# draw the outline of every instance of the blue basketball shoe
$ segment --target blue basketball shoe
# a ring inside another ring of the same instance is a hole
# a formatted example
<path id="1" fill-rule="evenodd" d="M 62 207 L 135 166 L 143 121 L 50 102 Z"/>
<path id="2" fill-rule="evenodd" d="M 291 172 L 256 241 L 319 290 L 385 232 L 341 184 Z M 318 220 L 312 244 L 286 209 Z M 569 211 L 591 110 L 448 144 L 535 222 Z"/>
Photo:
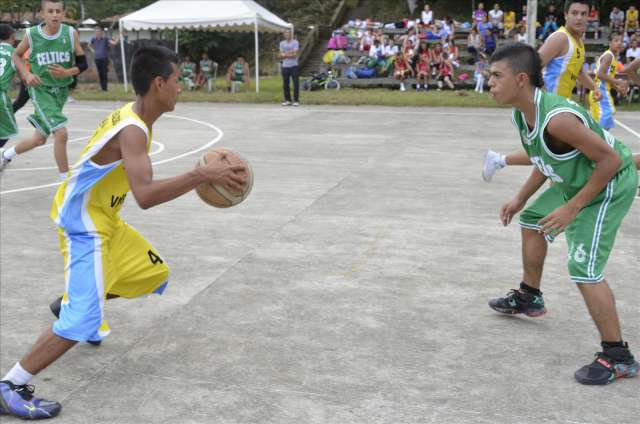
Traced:
<path id="1" fill-rule="evenodd" d="M 575 372 L 575 378 L 579 383 L 587 385 L 605 385 L 613 382 L 617 379 L 624 378 L 631 378 L 640 375 L 640 363 L 636 360 L 629 350 L 626 342 L 624 347 L 620 347 L 605 349 L 601 352 L 597 352 L 595 360 L 591 364 L 586 365 Z"/>
<path id="2" fill-rule="evenodd" d="M 0 382 L 0 415 L 9 415 L 24 419 L 31 420 L 51 418 L 57 416 L 61 410 L 61 404 L 57 402 L 33 397 L 34 386 L 30 385 L 22 385 L 18 386 L 9 381 L 4 380 Z"/>

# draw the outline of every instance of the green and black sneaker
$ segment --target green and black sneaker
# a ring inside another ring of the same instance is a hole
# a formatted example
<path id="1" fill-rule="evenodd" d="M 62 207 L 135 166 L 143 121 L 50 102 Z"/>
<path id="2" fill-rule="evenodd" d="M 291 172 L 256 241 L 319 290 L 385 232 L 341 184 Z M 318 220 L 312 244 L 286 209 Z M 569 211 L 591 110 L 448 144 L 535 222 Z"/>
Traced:
<path id="1" fill-rule="evenodd" d="M 542 295 L 536 295 L 525 291 L 521 289 L 513 289 L 503 297 L 491 299 L 489 302 L 489 306 L 496 311 L 505 314 L 523 314 L 530 317 L 540 317 L 547 313 Z"/>

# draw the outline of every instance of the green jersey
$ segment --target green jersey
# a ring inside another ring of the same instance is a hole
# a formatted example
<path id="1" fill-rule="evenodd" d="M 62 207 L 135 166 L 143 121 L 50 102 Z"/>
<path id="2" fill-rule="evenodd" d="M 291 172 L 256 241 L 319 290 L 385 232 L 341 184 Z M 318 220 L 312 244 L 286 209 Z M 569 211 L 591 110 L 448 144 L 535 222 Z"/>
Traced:
<path id="1" fill-rule="evenodd" d="M 14 50 L 13 46 L 7 43 L 0 43 L 0 92 L 5 92 L 9 89 L 15 74 L 15 65 L 12 59 L 12 55 Z"/>
<path id="2" fill-rule="evenodd" d="M 210 60 L 201 60 L 200 63 L 199 61 L 200 65 L 201 72 L 207 76 L 207 77 L 212 75 L 213 62 Z"/>
<path id="3" fill-rule="evenodd" d="M 559 188 L 566 199 L 572 198 L 589 181 L 596 163 L 576 149 L 565 153 L 554 153 L 545 142 L 546 128 L 552 117 L 560 113 L 571 113 L 578 117 L 582 124 L 598 135 L 603 143 L 609 144 L 617 153 L 622 160 L 622 164 L 619 171 L 633 164 L 633 159 L 629 148 L 594 121 L 587 111 L 573 101 L 557 95 L 536 88 L 534 97 L 536 108 L 536 119 L 535 126 L 532 131 L 527 124 L 523 113 L 514 108 L 512 118 L 514 125 L 518 128 L 523 146 L 533 164 Z M 604 193 L 600 193 L 593 201 L 597 201 Z"/>
<path id="4" fill-rule="evenodd" d="M 193 75 L 195 68 L 195 64 L 192 62 L 183 62 L 181 66 L 181 76 L 184 78 L 189 78 Z"/>
<path id="5" fill-rule="evenodd" d="M 43 25 L 34 26 L 27 29 L 26 34 L 29 40 L 29 45 L 31 50 L 29 60 L 31 73 L 37 75 L 41 80 L 43 86 L 54 87 L 68 87 L 73 81 L 73 77 L 55 78 L 49 73 L 48 69 L 50 65 L 58 64 L 67 69 L 69 69 L 75 66 L 74 43 L 74 32 L 73 28 L 65 24 L 61 24 L 57 34 L 50 36 L 43 32 Z"/>

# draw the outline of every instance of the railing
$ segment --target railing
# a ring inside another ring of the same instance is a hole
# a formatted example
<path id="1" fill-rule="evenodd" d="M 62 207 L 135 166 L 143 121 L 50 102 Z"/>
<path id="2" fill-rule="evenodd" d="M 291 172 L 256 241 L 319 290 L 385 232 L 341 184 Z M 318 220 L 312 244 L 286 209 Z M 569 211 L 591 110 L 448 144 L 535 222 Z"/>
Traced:
<path id="1" fill-rule="evenodd" d="M 300 48 L 298 59 L 300 68 L 302 67 L 308 58 L 319 38 L 319 34 L 320 32 L 319 28 L 316 24 L 307 35 Z"/>

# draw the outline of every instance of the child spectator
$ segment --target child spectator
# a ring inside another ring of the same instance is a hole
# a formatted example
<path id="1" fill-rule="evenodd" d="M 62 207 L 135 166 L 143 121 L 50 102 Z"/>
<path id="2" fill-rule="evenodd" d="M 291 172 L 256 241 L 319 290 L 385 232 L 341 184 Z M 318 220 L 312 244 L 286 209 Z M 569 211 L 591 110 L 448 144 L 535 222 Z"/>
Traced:
<path id="1" fill-rule="evenodd" d="M 479 58 L 475 65 L 474 70 L 474 78 L 476 82 L 474 91 L 481 93 L 483 93 L 484 86 L 485 80 L 485 76 L 487 69 L 486 57 L 484 54 L 480 54 Z"/>
<path id="2" fill-rule="evenodd" d="M 371 33 L 371 31 L 367 30 L 364 34 L 360 40 L 360 46 L 359 50 L 362 52 L 368 52 L 372 45 L 373 45 L 373 41 L 374 39 Z"/>
<path id="3" fill-rule="evenodd" d="M 422 24 L 425 27 L 429 27 L 434 24 L 433 16 L 433 12 L 431 9 L 429 4 L 425 4 L 424 9 L 421 14 L 421 18 Z"/>
<path id="4" fill-rule="evenodd" d="M 627 11 L 626 14 L 625 32 L 627 33 L 630 31 L 634 32 L 639 29 L 638 11 L 635 6 L 631 5 Z"/>
<path id="5" fill-rule="evenodd" d="M 484 45 L 483 40 L 475 24 L 471 29 L 471 30 L 467 39 L 467 51 L 472 55 L 474 63 L 477 62 L 479 53 L 484 49 Z"/>
<path id="6" fill-rule="evenodd" d="M 394 63 L 394 78 L 400 81 L 400 91 L 406 91 L 406 88 L 404 82 L 407 77 L 414 74 L 414 73 L 406 57 L 403 52 L 399 52 Z"/>
<path id="7" fill-rule="evenodd" d="M 496 48 L 497 42 L 496 38 L 495 33 L 491 31 L 487 31 L 484 35 L 483 39 L 484 43 L 484 50 L 487 55 L 491 55 Z"/>
<path id="8" fill-rule="evenodd" d="M 518 42 L 525 43 L 527 42 L 527 38 L 525 30 L 525 25 L 519 24 L 518 27 L 517 31 L 515 35 L 515 41 Z"/>
<path id="9" fill-rule="evenodd" d="M 609 27 L 612 32 L 622 32 L 624 28 L 625 22 L 625 15 L 623 11 L 618 7 L 614 6 L 612 11 L 610 14 L 610 22 Z"/>
<path id="10" fill-rule="evenodd" d="M 481 1 L 479 4 L 478 2 L 478 8 L 473 12 L 472 17 L 472 21 L 477 25 L 485 21 L 485 18 L 487 18 L 487 13 L 484 9 L 484 5 Z"/>
<path id="11" fill-rule="evenodd" d="M 442 45 L 438 43 L 434 47 L 431 51 L 431 70 L 434 77 L 438 75 L 439 68 L 444 59 L 443 60 L 444 53 Z"/>
<path id="12" fill-rule="evenodd" d="M 493 9 L 488 13 L 489 17 L 489 21 L 491 25 L 493 31 L 499 34 L 503 32 L 504 26 L 504 12 L 500 9 L 500 5 L 496 2 Z"/>
<path id="13" fill-rule="evenodd" d="M 443 83 L 446 84 L 452 91 L 455 88 L 451 80 L 453 73 L 453 67 L 446 53 L 443 53 L 443 59 L 439 66 L 438 79 L 438 91 L 441 91 L 443 87 Z"/>
<path id="14" fill-rule="evenodd" d="M 599 29 L 600 25 L 599 16 L 599 12 L 595 3 L 591 5 L 587 20 L 587 31 L 589 32 L 594 31 L 594 39 L 599 39 Z"/>
<path id="15" fill-rule="evenodd" d="M 416 67 L 417 71 L 417 81 L 416 92 L 420 91 L 422 82 L 424 87 L 424 91 L 428 91 L 429 67 L 430 69 L 431 56 L 429 48 L 425 42 L 424 46 L 424 50 L 422 44 L 420 47 L 418 57 L 418 62 Z"/>
<path id="16" fill-rule="evenodd" d="M 458 60 L 459 52 L 458 48 L 455 43 L 455 39 L 451 39 L 445 46 L 444 48 L 444 52 L 449 56 L 449 59 L 454 68 L 459 68 L 460 65 Z"/>
<path id="17" fill-rule="evenodd" d="M 516 15 L 515 10 L 511 9 L 505 13 L 504 18 L 504 34 L 503 34 L 505 39 L 510 39 L 513 35 L 515 29 L 516 23 Z"/>

